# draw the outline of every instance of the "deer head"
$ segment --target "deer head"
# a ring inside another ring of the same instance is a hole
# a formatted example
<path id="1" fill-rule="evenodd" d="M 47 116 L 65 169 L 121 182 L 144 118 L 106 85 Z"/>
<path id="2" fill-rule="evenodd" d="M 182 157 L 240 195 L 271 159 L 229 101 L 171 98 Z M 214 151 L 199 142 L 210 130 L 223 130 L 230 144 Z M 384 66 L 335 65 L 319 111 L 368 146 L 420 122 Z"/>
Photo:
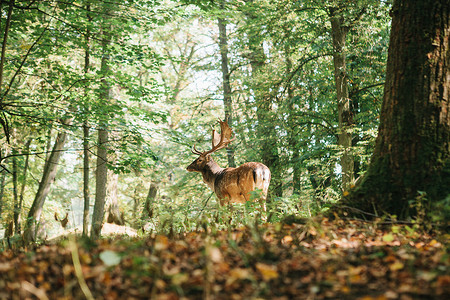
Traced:
<path id="1" fill-rule="evenodd" d="M 220 135 L 212 128 L 212 149 L 202 152 L 196 149 L 195 144 L 191 150 L 191 152 L 200 156 L 187 167 L 187 171 L 192 172 L 202 172 L 209 164 L 213 162 L 212 157 L 211 159 L 210 154 L 225 147 L 233 141 L 235 140 L 235 137 L 231 138 L 233 134 L 232 130 L 226 122 L 219 119 L 218 121 L 220 125 L 221 129 Z"/>

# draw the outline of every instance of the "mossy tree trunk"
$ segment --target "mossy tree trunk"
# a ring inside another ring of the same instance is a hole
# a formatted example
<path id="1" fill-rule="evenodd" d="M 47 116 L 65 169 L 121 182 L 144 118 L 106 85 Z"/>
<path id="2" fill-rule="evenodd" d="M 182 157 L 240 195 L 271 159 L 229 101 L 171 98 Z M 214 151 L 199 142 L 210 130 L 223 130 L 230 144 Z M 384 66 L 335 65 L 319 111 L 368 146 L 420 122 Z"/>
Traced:
<path id="1" fill-rule="evenodd" d="M 430 201 L 442 199 L 450 193 L 450 72 L 449 64 L 450 56 L 449 36 L 450 32 L 450 2 L 446 0 L 413 0 L 407 1 L 395 0 L 392 9 L 392 22 L 385 88 L 378 135 L 374 152 L 369 168 L 361 183 L 344 199 L 344 203 L 369 212 L 394 214 L 404 217 L 413 216 L 415 212 L 410 209 L 410 200 L 415 200 L 420 192 L 425 192 Z"/>
<path id="2" fill-rule="evenodd" d="M 332 36 L 333 48 L 334 78 L 335 78 L 337 102 L 338 106 L 339 134 L 338 144 L 342 149 L 342 155 L 340 160 L 342 179 L 342 189 L 346 190 L 354 182 L 354 159 L 351 152 L 352 144 L 352 137 L 351 130 L 354 124 L 353 118 L 350 107 L 350 102 L 348 88 L 348 78 L 346 66 L 346 38 L 349 31 L 350 27 L 346 26 L 344 18 L 341 16 L 342 12 L 339 12 L 334 9 L 330 9 L 331 35 Z"/>

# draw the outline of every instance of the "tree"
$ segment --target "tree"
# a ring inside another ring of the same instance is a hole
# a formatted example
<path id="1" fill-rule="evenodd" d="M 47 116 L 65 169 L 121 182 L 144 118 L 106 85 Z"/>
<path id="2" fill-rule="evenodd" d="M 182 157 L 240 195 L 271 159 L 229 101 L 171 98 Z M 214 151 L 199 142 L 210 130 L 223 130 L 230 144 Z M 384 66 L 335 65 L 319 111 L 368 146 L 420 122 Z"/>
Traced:
<path id="1" fill-rule="evenodd" d="M 383 102 L 380 119 L 380 124 L 374 152 L 367 172 L 360 184 L 343 200 L 345 204 L 373 213 L 389 213 L 404 217 L 413 216 L 417 213 L 411 200 L 420 199 L 417 195 L 425 193 L 430 205 L 434 202 L 448 197 L 450 190 L 450 50 L 449 42 L 450 34 L 450 3 L 446 0 L 431 1 L 415 0 L 407 1 L 395 0 L 392 9 L 392 23 Z"/>
<path id="2" fill-rule="evenodd" d="M 29 211 L 24 231 L 24 237 L 25 245 L 36 240 L 36 235 L 38 231 L 38 228 L 43 207 L 47 196 L 50 190 L 51 185 L 55 179 L 57 170 L 58 164 L 63 152 L 63 148 L 66 142 L 67 133 L 63 128 L 57 136 L 52 150 L 45 164 L 41 180 L 32 205 Z M 72 123 L 72 119 L 66 119 L 61 121 L 63 125 L 69 125 Z"/>
<path id="3" fill-rule="evenodd" d="M 107 185 L 108 167 L 108 123 L 108 118 L 106 115 L 105 118 L 100 121 L 98 132 L 97 164 L 96 175 L 96 191 L 94 207 L 92 218 L 91 239 L 99 239 L 101 232 L 102 224 L 104 216 L 104 209 L 106 198 Z M 112 98 L 112 88 L 108 78 L 110 71 L 110 55 L 109 48 L 111 44 L 112 32 L 110 14 L 113 13 L 112 9 L 109 4 L 104 3 L 104 10 L 105 16 L 102 25 L 102 38 L 101 45 L 102 49 L 101 70 L 102 77 L 100 91 L 100 99 L 107 102 L 111 102 Z"/>
<path id="4" fill-rule="evenodd" d="M 343 153 L 340 162 L 342 170 L 342 188 L 347 189 L 354 179 L 354 160 L 351 153 L 352 139 L 352 135 L 350 131 L 353 121 L 350 108 L 350 103 L 348 87 L 348 79 L 346 63 L 346 58 L 347 54 L 345 50 L 346 46 L 346 40 L 349 29 L 350 29 L 348 25 L 344 25 L 345 21 L 341 7 L 330 7 L 329 11 L 331 26 L 331 32 L 333 47 L 334 74 L 336 86 L 336 94 L 338 107 L 339 133 L 338 145 L 343 148 Z"/>
<path id="5" fill-rule="evenodd" d="M 261 20 L 258 4 L 253 0 L 245 0 L 246 6 L 243 8 L 247 27 L 245 32 L 248 34 L 248 58 L 251 69 L 251 76 L 248 83 L 255 101 L 257 122 L 257 132 L 259 139 L 258 143 L 260 158 L 265 165 L 268 166 L 272 173 L 271 188 L 275 196 L 280 197 L 283 195 L 282 182 L 282 165 L 279 153 L 278 139 L 278 135 L 276 131 L 277 116 L 274 107 L 276 98 L 270 91 L 270 85 L 266 80 L 267 57 L 264 48 L 264 39 L 263 37 L 264 25 L 257 22 Z M 269 195 L 268 200 L 272 199 Z"/>
<path id="6" fill-rule="evenodd" d="M 88 121 L 87 117 L 83 122 L 83 188 L 83 198 L 84 200 L 83 213 L 82 230 L 83 236 L 88 236 L 89 212 L 90 199 L 89 180 L 90 176 L 89 171 L 90 164 L 89 157 L 89 137 L 90 133 Z M 89 28 L 87 26 L 85 35 L 84 66 L 84 72 L 86 76 L 89 72 L 90 64 L 90 56 L 91 52 L 90 45 L 91 33 Z M 93 20 L 90 14 L 91 7 L 89 2 L 87 2 L 86 7 L 87 17 L 89 23 Z M 87 101 L 88 97 L 88 89 L 86 86 L 84 89 L 84 94 Z"/>
<path id="7" fill-rule="evenodd" d="M 225 120 L 228 124 L 232 125 L 232 99 L 231 95 L 232 93 L 230 81 L 230 77 L 228 57 L 228 39 L 227 35 L 226 22 L 224 18 L 219 16 L 218 18 L 219 38 L 219 47 L 221 59 L 221 64 L 223 87 L 223 97 L 225 116 Z M 227 146 L 226 151 L 227 149 L 228 167 L 234 167 L 236 166 L 234 158 L 234 151 L 231 146 Z M 224 2 L 222 1 L 220 5 L 222 10 L 224 7 Z"/>

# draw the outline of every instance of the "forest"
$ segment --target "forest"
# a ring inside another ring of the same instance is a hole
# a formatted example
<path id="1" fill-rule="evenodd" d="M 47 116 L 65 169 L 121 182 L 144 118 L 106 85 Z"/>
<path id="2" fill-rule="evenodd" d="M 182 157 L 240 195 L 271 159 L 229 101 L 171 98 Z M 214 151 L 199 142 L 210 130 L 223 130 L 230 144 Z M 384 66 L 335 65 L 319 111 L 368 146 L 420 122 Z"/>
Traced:
<path id="1" fill-rule="evenodd" d="M 107 0 L 0 0 L 0 140 L 0 299 L 448 299 L 450 294 L 450 5 L 447 0 L 327 0 Z M 211 166 L 220 173 L 205 173 L 204 159 Z"/>

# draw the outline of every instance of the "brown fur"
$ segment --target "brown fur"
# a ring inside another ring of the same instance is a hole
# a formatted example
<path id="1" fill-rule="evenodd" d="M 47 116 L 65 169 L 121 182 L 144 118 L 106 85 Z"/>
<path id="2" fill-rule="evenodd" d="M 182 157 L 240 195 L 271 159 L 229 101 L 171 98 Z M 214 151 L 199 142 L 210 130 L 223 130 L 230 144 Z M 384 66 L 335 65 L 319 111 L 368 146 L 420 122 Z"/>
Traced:
<path id="1" fill-rule="evenodd" d="M 203 181 L 214 191 L 218 198 L 221 205 L 232 203 L 244 203 L 251 200 L 251 192 L 257 188 L 261 190 L 260 200 L 265 201 L 270 181 L 270 170 L 264 164 L 256 162 L 248 162 L 236 168 L 222 168 L 211 158 L 210 154 L 201 154 L 196 160 L 187 167 L 187 171 L 192 172 L 200 172 L 203 177 Z"/>

